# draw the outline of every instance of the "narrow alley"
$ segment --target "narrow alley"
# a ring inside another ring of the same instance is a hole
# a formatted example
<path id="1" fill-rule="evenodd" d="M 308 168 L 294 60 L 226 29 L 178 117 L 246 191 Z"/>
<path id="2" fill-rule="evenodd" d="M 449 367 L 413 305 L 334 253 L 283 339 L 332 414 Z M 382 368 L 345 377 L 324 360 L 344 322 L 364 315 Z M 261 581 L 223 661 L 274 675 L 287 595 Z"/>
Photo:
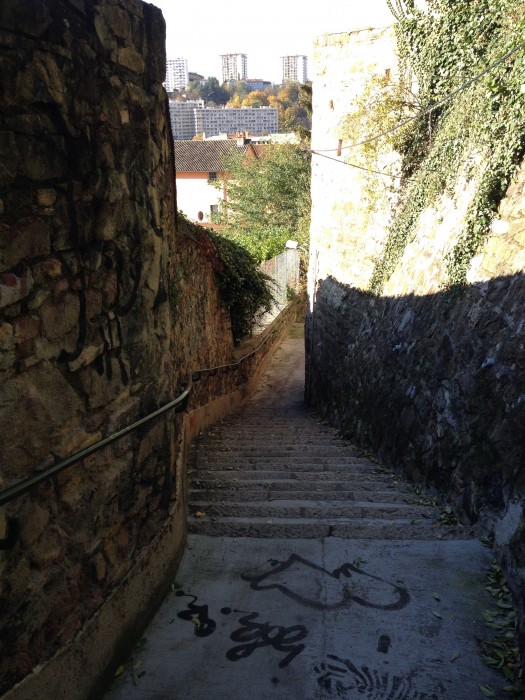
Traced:
<path id="1" fill-rule="evenodd" d="M 459 524 L 434 498 L 407 484 L 324 425 L 303 402 L 304 362 L 302 326 L 297 324 L 276 354 L 255 396 L 243 410 L 198 439 L 193 447 L 189 491 L 189 534 L 187 550 L 172 589 L 129 660 L 118 671 L 105 700 L 157 698 L 164 700 L 311 700 L 329 698 L 404 700 L 472 700 L 483 697 L 479 684 L 501 689 L 502 678 L 483 664 L 478 639 L 488 634 L 481 613 L 492 604 L 483 581 L 492 558 L 472 529 Z"/>

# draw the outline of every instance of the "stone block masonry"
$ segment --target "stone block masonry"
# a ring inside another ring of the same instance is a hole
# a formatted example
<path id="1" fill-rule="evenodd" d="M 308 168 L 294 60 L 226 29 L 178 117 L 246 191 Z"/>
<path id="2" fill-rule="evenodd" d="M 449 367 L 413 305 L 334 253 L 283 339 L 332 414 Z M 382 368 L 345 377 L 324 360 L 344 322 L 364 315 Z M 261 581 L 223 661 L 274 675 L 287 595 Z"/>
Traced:
<path id="1" fill-rule="evenodd" d="M 174 262 L 172 166 L 164 91 L 164 23 L 160 11 L 139 2 L 7 0 L 0 7 L 0 61 L 2 113 L 0 117 L 0 363 L 1 487 L 5 487 L 31 474 L 36 468 L 67 457 L 169 400 L 176 392 L 172 328 L 166 285 Z M 139 552 L 150 543 L 175 494 L 174 478 L 176 422 L 166 420 L 99 453 L 6 507 L 6 515 L 20 524 L 20 538 L 14 549 L 4 552 L 1 559 L 0 692 L 6 690 L 72 640 L 128 572 Z"/>
<path id="2" fill-rule="evenodd" d="M 393 212 L 386 207 L 366 208 L 360 173 L 351 167 L 313 155 L 311 258 L 309 277 L 309 312 L 306 331 L 308 401 L 347 435 L 377 452 L 385 463 L 440 490 L 466 521 L 480 521 L 494 537 L 497 550 L 525 611 L 524 489 L 525 411 L 525 343 L 523 337 L 525 294 L 525 165 L 518 170 L 481 249 L 471 261 L 466 288 L 457 296 L 447 290 L 446 257 L 458 240 L 463 219 L 472 198 L 474 180 L 458 171 L 456 185 L 424 212 L 381 296 L 374 296 L 368 291 L 375 260 L 381 256 Z M 340 125 L 368 76 L 395 68 L 390 31 L 367 31 L 320 38 L 315 48 L 314 107 L 312 150 L 337 149 Z M 351 161 L 351 149 L 337 159 Z M 377 178 L 377 188 L 386 187 L 385 178 Z M 522 625 L 522 641 L 525 645 L 525 629 Z"/>
<path id="3" fill-rule="evenodd" d="M 0 414 L 0 490 L 98 441 L 174 398 L 191 369 L 227 363 L 233 356 L 231 327 L 217 290 L 213 271 L 192 231 L 176 226 L 172 143 L 165 91 L 164 19 L 158 9 L 139 0 L 3 0 L 0 4 Z M 0 509 L 0 523 L 17 521 L 21 532 L 14 548 L 0 552 L 0 695 L 39 668 L 34 686 L 23 682 L 8 694 L 14 697 L 87 697 L 110 660 L 116 644 L 142 625 L 150 607 L 173 572 L 185 541 L 183 418 L 168 414 Z M 74 658 L 47 675 L 40 665 L 80 638 L 89 623 L 91 636 Z M 232 388 L 238 379 L 233 373 L 216 386 L 199 389 L 195 405 Z M 115 596 L 119 607 L 106 617 L 100 616 L 105 604 Z"/>

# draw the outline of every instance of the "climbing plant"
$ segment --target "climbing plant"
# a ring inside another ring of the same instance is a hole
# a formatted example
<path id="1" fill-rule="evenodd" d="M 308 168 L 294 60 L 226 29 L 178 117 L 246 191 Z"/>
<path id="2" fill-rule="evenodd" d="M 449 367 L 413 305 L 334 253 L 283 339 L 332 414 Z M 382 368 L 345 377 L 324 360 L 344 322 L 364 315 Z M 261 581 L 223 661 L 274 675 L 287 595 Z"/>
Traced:
<path id="1" fill-rule="evenodd" d="M 440 195 L 451 192 L 459 174 L 476 186 L 460 235 L 446 262 L 450 288 L 464 286 L 471 259 L 480 249 L 498 206 L 525 151 L 525 10 L 522 0 L 427 0 L 426 10 L 419 9 L 413 0 L 386 0 L 397 21 L 397 36 L 400 55 L 413 75 L 413 82 L 417 87 L 418 112 L 423 114 L 397 132 L 395 147 L 402 157 L 401 172 L 407 179 L 381 256 L 377 259 L 370 284 L 371 291 L 379 293 L 396 266 L 406 246 L 413 238 L 420 215 L 424 209 L 435 204 Z M 378 127 L 388 126 L 392 112 Z"/>
<path id="2" fill-rule="evenodd" d="M 338 135 L 342 140 L 353 144 L 346 159 L 349 163 L 360 168 L 361 184 L 360 199 L 366 218 L 378 210 L 384 209 L 394 202 L 399 188 L 399 182 L 403 173 L 402 167 L 403 161 L 398 154 L 398 145 L 406 129 L 400 132 L 396 129 L 397 125 L 409 115 L 415 113 L 420 106 L 418 95 L 412 89 L 409 72 L 404 67 L 397 76 L 392 76 L 389 71 L 383 74 L 373 74 L 369 76 L 361 92 L 356 97 L 347 114 L 339 126 Z M 385 134 L 384 138 L 376 139 L 367 137 L 377 132 L 378 126 Z M 384 179 L 382 184 L 378 186 L 377 174 L 383 172 L 393 177 Z"/>
<path id="3" fill-rule="evenodd" d="M 262 316 L 271 310 L 274 303 L 271 279 L 259 269 L 257 262 L 247 250 L 234 241 L 207 229 L 195 227 L 197 239 L 207 258 L 211 263 L 218 282 L 219 291 L 222 301 L 229 311 L 234 342 L 238 344 L 243 337 L 249 335 Z"/>

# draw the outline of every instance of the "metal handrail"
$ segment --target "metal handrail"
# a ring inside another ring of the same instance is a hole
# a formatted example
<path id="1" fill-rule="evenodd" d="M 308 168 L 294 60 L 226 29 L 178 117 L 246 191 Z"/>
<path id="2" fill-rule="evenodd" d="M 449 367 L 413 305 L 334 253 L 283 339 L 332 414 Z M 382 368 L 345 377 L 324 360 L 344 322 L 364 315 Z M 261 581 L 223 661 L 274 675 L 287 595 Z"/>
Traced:
<path id="1" fill-rule="evenodd" d="M 221 369 L 230 370 L 238 368 L 242 362 L 259 351 L 262 346 L 276 333 L 283 320 L 281 316 L 277 325 L 269 332 L 257 347 L 236 361 L 231 363 L 210 368 L 201 369 L 191 373 L 188 378 L 186 387 L 176 398 L 142 418 L 101 440 L 83 449 L 58 463 L 43 469 L 0 492 L 0 507 L 27 492 L 33 487 L 54 476 L 78 462 L 146 424 L 163 414 L 178 407 L 177 413 L 186 411 L 188 399 L 193 387 L 193 382 L 206 375 L 213 376 Z"/>
<path id="2" fill-rule="evenodd" d="M 235 369 L 246 359 L 258 352 L 261 347 L 277 332 L 277 327 L 276 327 L 271 330 L 255 348 L 248 353 L 242 356 L 241 358 L 234 362 L 209 368 L 197 370 L 191 373 L 191 377 L 193 381 L 198 381 L 202 375 L 206 374 L 214 376 L 219 370 L 230 370 Z M 281 325 L 282 325 L 283 321 L 281 316 L 279 316 L 277 326 Z"/>
<path id="3" fill-rule="evenodd" d="M 178 412 L 185 410 L 185 403 L 192 389 L 191 380 L 180 395 L 168 403 L 153 412 L 107 437 L 83 449 L 60 462 L 44 469 L 0 492 L 0 507 L 8 502 L 25 493 L 33 487 L 68 468 L 78 462 L 153 420 L 164 413 L 183 404 Z"/>

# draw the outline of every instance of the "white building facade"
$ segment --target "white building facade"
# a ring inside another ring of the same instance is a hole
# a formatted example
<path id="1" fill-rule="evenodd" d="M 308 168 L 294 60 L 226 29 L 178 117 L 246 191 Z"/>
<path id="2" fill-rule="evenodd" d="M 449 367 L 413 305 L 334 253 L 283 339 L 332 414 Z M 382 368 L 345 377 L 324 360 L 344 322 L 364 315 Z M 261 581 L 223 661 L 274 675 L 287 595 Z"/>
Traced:
<path id="1" fill-rule="evenodd" d="M 206 108 L 202 100 L 183 102 L 169 100 L 170 118 L 174 140 L 191 140 L 196 134 L 205 133 L 206 137 L 215 136 L 221 133 L 232 134 L 240 132 L 248 132 L 254 135 L 264 135 L 278 132 L 278 109 L 269 107 L 253 108 L 246 107 L 238 108 L 221 107 L 215 108 Z"/>
<path id="2" fill-rule="evenodd" d="M 235 140 L 224 140 L 220 141 L 175 141 L 174 150 L 176 174 L 177 206 L 188 218 L 198 222 L 213 222 L 214 216 L 220 209 L 227 197 L 227 190 L 222 183 L 219 189 L 210 184 L 228 176 L 225 170 L 229 158 L 238 155 L 245 157 L 258 157 L 258 150 L 251 144 L 239 143 Z"/>
<path id="3" fill-rule="evenodd" d="M 188 85 L 188 69 L 187 60 L 183 58 L 175 58 L 173 59 L 168 59 L 166 63 L 166 79 L 164 83 L 165 88 L 168 93 L 174 90 L 182 90 Z"/>
<path id="4" fill-rule="evenodd" d="M 196 133 L 205 133 L 207 137 L 216 135 L 222 132 L 231 134 L 243 131 L 256 135 L 274 133 L 278 131 L 278 109 L 269 107 L 251 108 L 247 107 L 235 108 L 225 107 L 223 108 L 204 108 L 195 110 L 195 123 Z"/>
<path id="5" fill-rule="evenodd" d="M 174 100 L 169 100 L 170 119 L 172 128 L 173 136 L 175 140 L 190 140 L 196 135 L 195 124 L 195 109 L 204 109 L 204 101 L 200 100 L 183 102 L 178 102 Z"/>
<path id="6" fill-rule="evenodd" d="M 247 54 L 227 54 L 221 55 L 222 63 L 222 70 L 223 82 L 232 81 L 246 80 L 247 76 Z"/>
<path id="7" fill-rule="evenodd" d="M 307 57 L 304 55 L 297 55 L 293 56 L 282 56 L 282 76 L 283 82 L 290 81 L 305 83 L 307 82 Z"/>

